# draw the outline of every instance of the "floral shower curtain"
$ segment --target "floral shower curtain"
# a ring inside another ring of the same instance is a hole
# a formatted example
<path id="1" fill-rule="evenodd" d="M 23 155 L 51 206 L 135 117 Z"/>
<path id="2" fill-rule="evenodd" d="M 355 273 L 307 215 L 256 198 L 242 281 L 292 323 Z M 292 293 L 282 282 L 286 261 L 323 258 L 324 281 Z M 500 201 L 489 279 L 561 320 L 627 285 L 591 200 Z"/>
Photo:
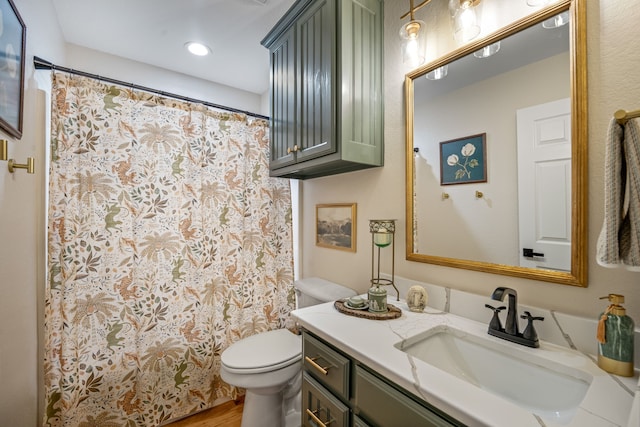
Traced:
<path id="1" fill-rule="evenodd" d="M 89 78 L 53 73 L 52 152 L 49 195 L 48 274 L 45 307 L 45 381 L 46 409 L 44 426 L 153 426 L 209 406 L 219 397 L 235 398 L 237 391 L 220 380 L 220 352 L 238 339 L 266 330 L 286 327 L 293 304 L 293 269 L 290 190 L 288 180 L 268 178 L 268 124 L 263 120 L 249 121 L 245 115 L 218 112 L 200 104 L 188 103 L 108 84 Z"/>

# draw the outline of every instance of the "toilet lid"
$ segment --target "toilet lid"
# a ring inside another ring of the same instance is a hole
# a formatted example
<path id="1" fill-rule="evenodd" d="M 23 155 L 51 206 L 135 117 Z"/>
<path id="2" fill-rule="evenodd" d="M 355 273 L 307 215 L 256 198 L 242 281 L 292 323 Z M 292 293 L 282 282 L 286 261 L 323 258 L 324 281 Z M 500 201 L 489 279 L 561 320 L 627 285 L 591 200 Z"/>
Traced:
<path id="1" fill-rule="evenodd" d="M 300 359 L 302 350 L 301 338 L 286 329 L 280 329 L 261 333 L 242 339 L 229 347 L 221 354 L 221 361 L 225 368 L 231 372 L 257 373 L 275 370 L 292 364 Z"/>

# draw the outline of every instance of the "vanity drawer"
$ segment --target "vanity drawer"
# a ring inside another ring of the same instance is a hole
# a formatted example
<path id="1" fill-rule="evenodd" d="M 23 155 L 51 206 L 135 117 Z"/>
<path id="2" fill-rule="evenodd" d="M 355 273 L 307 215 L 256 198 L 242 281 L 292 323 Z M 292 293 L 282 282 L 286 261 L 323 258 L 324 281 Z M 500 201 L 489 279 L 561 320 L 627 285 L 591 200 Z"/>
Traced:
<path id="1" fill-rule="evenodd" d="M 337 399 L 325 389 L 306 372 L 303 373 L 302 396 L 302 427 L 320 427 L 324 426 L 339 427 L 349 427 L 349 408 Z"/>
<path id="2" fill-rule="evenodd" d="M 356 417 L 354 414 L 352 427 L 370 427 L 369 425 L 357 416 Z"/>
<path id="3" fill-rule="evenodd" d="M 355 369 L 355 414 L 373 426 L 384 427 L 409 426 L 432 427 L 456 427 L 464 426 L 452 419 L 448 419 L 428 407 L 424 404 L 420 404 L 410 397 L 358 365 Z"/>
<path id="4" fill-rule="evenodd" d="M 305 370 L 309 373 L 327 388 L 345 401 L 349 401 L 350 360 L 326 344 L 305 332 L 303 335 L 303 361 Z"/>

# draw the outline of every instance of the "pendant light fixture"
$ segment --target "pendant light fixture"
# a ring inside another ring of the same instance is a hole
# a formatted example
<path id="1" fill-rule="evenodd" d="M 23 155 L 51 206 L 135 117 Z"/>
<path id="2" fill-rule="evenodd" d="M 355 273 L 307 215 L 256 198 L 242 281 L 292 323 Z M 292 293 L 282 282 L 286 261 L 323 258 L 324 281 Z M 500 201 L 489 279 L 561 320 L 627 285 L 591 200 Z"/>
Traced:
<path id="1" fill-rule="evenodd" d="M 465 43 L 477 37 L 480 33 L 481 28 L 480 27 L 477 15 L 477 6 L 480 4 L 481 0 L 449 0 L 449 10 L 454 28 L 454 38 L 460 43 Z"/>
<path id="2" fill-rule="evenodd" d="M 414 1 L 410 0 L 410 11 L 401 17 L 401 20 L 408 15 L 410 16 L 410 21 L 402 26 L 399 33 L 402 40 L 402 53 L 403 63 L 415 68 L 425 62 L 426 52 L 426 26 L 424 21 L 414 19 L 414 13 L 417 8 L 414 7 Z M 418 7 L 421 7 L 430 0 L 427 0 Z"/>
<path id="3" fill-rule="evenodd" d="M 430 80 L 438 80 L 442 79 L 447 76 L 448 72 L 448 65 L 446 64 L 433 70 L 426 74 L 426 78 Z"/>
<path id="4" fill-rule="evenodd" d="M 545 29 L 549 29 L 558 28 L 563 26 L 570 22 L 570 16 L 568 11 L 566 11 L 544 21 L 542 25 Z"/>
<path id="5" fill-rule="evenodd" d="M 478 50 L 473 53 L 474 57 L 479 58 L 487 58 L 495 54 L 499 51 L 501 46 L 501 43 L 502 42 L 498 41 L 494 43 L 486 46 Z"/>

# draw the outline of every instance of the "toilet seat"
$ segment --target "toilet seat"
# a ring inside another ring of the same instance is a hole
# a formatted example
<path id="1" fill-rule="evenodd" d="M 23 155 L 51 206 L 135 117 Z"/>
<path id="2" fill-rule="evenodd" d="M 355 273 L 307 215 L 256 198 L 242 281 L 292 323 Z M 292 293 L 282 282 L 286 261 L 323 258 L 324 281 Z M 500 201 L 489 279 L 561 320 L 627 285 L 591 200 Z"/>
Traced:
<path id="1" fill-rule="evenodd" d="M 286 329 L 280 329 L 261 333 L 245 338 L 233 344 L 224 351 L 221 356 L 222 365 L 228 372 L 240 374 L 253 374 L 274 371 L 288 366 L 300 360 L 302 351 L 301 338 Z"/>

